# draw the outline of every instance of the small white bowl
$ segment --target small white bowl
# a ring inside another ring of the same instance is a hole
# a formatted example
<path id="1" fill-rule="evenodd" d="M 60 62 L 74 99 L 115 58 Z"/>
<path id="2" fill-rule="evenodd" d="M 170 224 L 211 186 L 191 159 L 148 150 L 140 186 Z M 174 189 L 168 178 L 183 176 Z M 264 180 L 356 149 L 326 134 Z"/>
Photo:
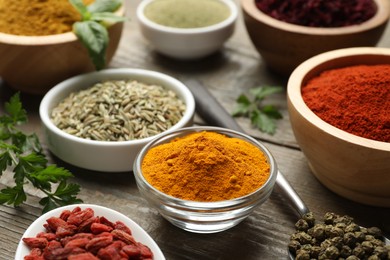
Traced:
<path id="1" fill-rule="evenodd" d="M 51 110 L 61 101 L 71 93 L 79 90 L 88 88 L 99 82 L 106 80 L 121 80 L 132 79 L 148 84 L 158 84 L 177 93 L 178 97 L 182 99 L 186 105 L 186 109 L 181 120 L 166 131 L 173 131 L 185 126 L 189 126 L 193 124 L 193 118 L 195 110 L 195 102 L 191 91 L 182 83 L 176 79 L 168 75 L 153 71 L 138 69 L 109 69 L 96 72 L 89 73 L 73 77 L 60 83 L 51 89 L 42 99 L 39 110 L 47 145 L 50 151 L 59 158 L 66 162 L 79 167 L 91 170 L 106 172 L 123 172 L 132 170 L 134 160 L 140 149 L 155 137 L 153 135 L 147 138 L 125 141 L 99 141 L 86 139 L 69 134 L 55 126 L 50 117 Z"/>
<path id="2" fill-rule="evenodd" d="M 218 0 L 230 9 L 230 16 L 221 22 L 210 26 L 198 28 L 177 28 L 165 26 L 156 23 L 147 18 L 144 13 L 145 7 L 156 0 L 143 0 L 138 6 L 136 12 L 141 32 L 144 36 L 158 52 L 170 57 L 183 60 L 196 59 L 204 57 L 211 54 L 221 48 L 225 41 L 233 34 L 238 14 L 238 9 L 234 2 L 230 0 Z"/>
<path id="3" fill-rule="evenodd" d="M 156 208 L 162 216 L 174 225 L 184 230 L 196 233 L 214 233 L 226 230 L 235 226 L 249 216 L 254 210 L 268 199 L 273 190 L 277 175 L 277 165 L 272 155 L 265 146 L 248 135 L 228 129 L 216 127 L 188 127 L 161 135 L 153 140 L 144 147 L 136 158 L 134 169 L 135 178 L 140 192 L 154 208 Z M 203 202 L 184 200 L 166 194 L 153 187 L 143 176 L 141 164 L 148 151 L 154 147 L 186 135 L 204 131 L 209 131 L 236 138 L 249 142 L 263 152 L 270 166 L 270 175 L 265 183 L 255 191 L 247 195 L 235 199 L 212 202 Z"/>
<path id="4" fill-rule="evenodd" d="M 161 250 L 153 239 L 149 235 L 149 234 L 136 223 L 132 220 L 126 216 L 121 213 L 106 207 L 101 206 L 97 205 L 87 204 L 76 204 L 61 207 L 50 211 L 41 216 L 32 223 L 23 234 L 22 238 L 29 237 L 34 237 L 40 232 L 44 232 L 46 231 L 43 225 L 45 224 L 47 219 L 51 217 L 59 217 L 61 213 L 65 210 L 72 210 L 76 207 L 80 207 L 82 210 L 87 208 L 91 208 L 95 212 L 95 216 L 104 216 L 108 220 L 112 222 L 120 221 L 129 227 L 135 240 L 149 247 L 154 255 L 154 260 L 166 260 Z M 21 239 L 18 245 L 15 256 L 15 260 L 25 259 L 23 258 L 30 253 L 30 250 L 26 244 Z"/>

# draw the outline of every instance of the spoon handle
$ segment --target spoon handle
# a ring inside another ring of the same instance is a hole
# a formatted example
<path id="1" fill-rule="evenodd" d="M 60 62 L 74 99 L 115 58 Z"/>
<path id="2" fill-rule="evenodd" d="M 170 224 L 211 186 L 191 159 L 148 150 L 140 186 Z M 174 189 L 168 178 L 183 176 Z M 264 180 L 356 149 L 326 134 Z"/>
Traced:
<path id="1" fill-rule="evenodd" d="M 276 183 L 280 191 L 284 196 L 286 198 L 287 198 L 293 207 L 299 215 L 301 217 L 310 211 L 298 194 L 288 182 L 280 171 L 278 171 L 278 174 L 276 179 Z"/>
<path id="2" fill-rule="evenodd" d="M 196 112 L 207 122 L 214 125 L 231 129 L 239 132 L 246 133 L 238 124 L 234 119 L 220 104 L 204 86 L 195 80 L 187 80 L 186 85 L 191 91 L 194 96 L 196 104 Z M 309 212 L 308 208 L 297 193 L 288 182 L 279 170 L 276 179 L 276 184 L 279 189 L 283 195 L 287 198 L 299 215 L 301 216 Z"/>

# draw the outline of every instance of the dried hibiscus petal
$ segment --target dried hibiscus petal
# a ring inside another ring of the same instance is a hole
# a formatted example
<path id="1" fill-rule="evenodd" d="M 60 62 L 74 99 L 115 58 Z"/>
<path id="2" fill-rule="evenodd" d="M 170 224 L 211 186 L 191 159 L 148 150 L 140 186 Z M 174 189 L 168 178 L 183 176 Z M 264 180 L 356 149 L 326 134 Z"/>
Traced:
<path id="1" fill-rule="evenodd" d="M 270 16 L 281 21 L 294 24 L 313 27 L 341 27 L 359 24 L 369 19 L 375 15 L 377 8 L 373 0 L 335 0 L 331 1 L 327 0 L 295 0 L 291 1 L 279 0 L 256 0 L 256 5 L 261 11 Z"/>

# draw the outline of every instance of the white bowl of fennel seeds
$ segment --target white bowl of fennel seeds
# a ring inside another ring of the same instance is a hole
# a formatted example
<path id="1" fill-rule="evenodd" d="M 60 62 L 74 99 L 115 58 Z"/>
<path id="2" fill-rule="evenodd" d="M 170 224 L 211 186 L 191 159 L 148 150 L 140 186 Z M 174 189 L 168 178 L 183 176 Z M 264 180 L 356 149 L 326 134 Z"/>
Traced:
<path id="1" fill-rule="evenodd" d="M 192 125 L 195 109 L 195 102 L 192 94 L 188 88 L 178 80 L 166 74 L 147 70 L 122 68 L 124 69 L 108 69 L 76 76 L 62 82 L 53 87 L 43 98 L 40 105 L 39 112 L 42 123 L 46 143 L 50 151 L 57 157 L 65 162 L 84 169 L 103 172 L 123 172 L 132 171 L 134 159 L 143 146 L 159 134 Z"/>

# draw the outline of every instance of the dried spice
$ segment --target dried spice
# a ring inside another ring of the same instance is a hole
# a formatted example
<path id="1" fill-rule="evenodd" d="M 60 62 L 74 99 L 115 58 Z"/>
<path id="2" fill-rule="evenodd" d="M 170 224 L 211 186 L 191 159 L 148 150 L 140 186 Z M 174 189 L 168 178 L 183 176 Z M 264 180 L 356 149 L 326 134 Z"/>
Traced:
<path id="1" fill-rule="evenodd" d="M 59 217 L 49 217 L 44 225 L 46 231 L 38 233 L 36 237 L 26 237 L 22 238 L 23 242 L 31 249 L 30 254 L 23 259 L 27 260 L 40 259 L 119 259 L 132 259 L 136 260 L 147 259 L 153 259 L 153 253 L 148 246 L 136 241 L 133 236 L 130 228 L 120 221 L 112 222 L 103 216 L 95 216 L 94 210 L 90 208 L 82 209 L 76 206 L 72 211 L 68 210 L 64 210 Z"/>
<path id="2" fill-rule="evenodd" d="M 72 31 L 72 27 L 75 22 L 81 20 L 81 16 L 68 0 L 48 0 L 44 1 L 40 0 L 20 0 L 14 1 L 4 0 L 0 0 L 0 32 L 17 35 L 36 36 L 59 34 Z M 83 0 L 87 4 L 93 2 L 93 0 Z"/>
<path id="3" fill-rule="evenodd" d="M 150 149 L 145 156 L 142 163 L 142 171 L 145 178 L 150 184 L 160 191 L 177 198 L 186 200 L 207 202 L 229 200 L 247 195 L 255 191 L 263 185 L 268 179 L 270 175 L 270 166 L 264 153 L 253 144 L 241 139 L 228 136 L 214 132 L 206 132 L 195 133 L 176 138 L 168 143 L 161 144 Z"/>
<path id="4" fill-rule="evenodd" d="M 288 1 L 282 0 L 256 0 L 256 6 L 264 13 L 274 18 L 285 22 L 304 26 L 315 27 L 340 27 L 356 25 L 366 21 L 375 15 L 377 8 L 373 0 L 331 0 L 292 0 Z"/>
<path id="5" fill-rule="evenodd" d="M 209 26 L 219 23 L 228 18 L 230 14 L 229 8 L 222 2 L 215 0 L 156 0 L 147 5 L 144 12 L 146 17 L 152 21 L 161 25 L 177 28 L 197 28 Z"/>
<path id="6" fill-rule="evenodd" d="M 103 141 L 123 141 L 146 138 L 160 133 L 170 128 L 178 122 L 182 117 L 186 108 L 185 104 L 177 95 L 174 91 L 166 89 L 162 86 L 145 84 L 135 81 L 114 80 L 98 83 L 87 89 L 72 93 L 53 109 L 51 113 L 51 118 L 54 124 L 63 131 L 81 138 Z"/>
<path id="7" fill-rule="evenodd" d="M 310 259 L 346 259 L 350 260 L 357 259 L 390 259 L 390 246 L 385 244 L 382 238 L 382 233 L 380 229 L 376 227 L 366 228 L 358 226 L 351 217 L 346 215 L 342 216 L 329 212 L 325 214 L 321 223 L 316 223 L 314 217 L 313 213 L 309 212 L 297 221 L 295 226 L 297 231 L 291 235 L 288 247 L 291 252 L 295 255 L 297 260 Z"/>
<path id="8" fill-rule="evenodd" d="M 328 70 L 313 78 L 302 87 L 302 98 L 309 108 L 319 117 L 326 122 L 340 129 L 355 135 L 374 140 L 385 142 L 390 142 L 390 64 L 384 64 L 382 65 L 360 65 Z"/>

